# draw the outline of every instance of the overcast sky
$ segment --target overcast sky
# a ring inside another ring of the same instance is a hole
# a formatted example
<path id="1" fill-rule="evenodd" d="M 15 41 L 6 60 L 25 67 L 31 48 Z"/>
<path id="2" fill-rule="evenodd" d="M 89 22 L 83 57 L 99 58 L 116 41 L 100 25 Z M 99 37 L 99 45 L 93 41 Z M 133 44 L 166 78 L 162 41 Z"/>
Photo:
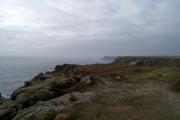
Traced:
<path id="1" fill-rule="evenodd" d="M 93 57 L 108 55 L 179 55 L 180 51 L 180 0 L 0 0 L 0 56 L 42 56 L 87 57 Z"/>

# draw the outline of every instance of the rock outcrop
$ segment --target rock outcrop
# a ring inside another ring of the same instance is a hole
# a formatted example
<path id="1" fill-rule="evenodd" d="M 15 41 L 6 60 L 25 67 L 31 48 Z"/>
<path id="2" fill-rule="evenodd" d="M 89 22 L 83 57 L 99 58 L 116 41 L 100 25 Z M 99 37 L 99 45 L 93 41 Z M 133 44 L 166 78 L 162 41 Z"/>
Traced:
<path id="1" fill-rule="evenodd" d="M 171 93 L 170 89 L 180 91 L 179 76 L 180 67 L 176 66 L 169 67 L 155 66 L 161 59 L 164 65 L 170 59 L 143 58 L 131 58 L 127 57 L 120 60 L 120 62 L 118 59 L 112 64 L 77 65 L 71 64 L 57 65 L 54 71 L 49 71 L 44 73 L 40 73 L 31 80 L 24 83 L 24 86 L 16 89 L 12 94 L 10 99 L 6 99 L 0 96 L 0 120 L 77 120 L 96 119 L 101 120 L 112 119 L 116 120 L 123 119 L 128 119 L 144 120 L 148 115 L 153 116 L 152 118 L 158 119 L 162 114 L 162 120 L 167 120 L 179 117 L 179 107 L 177 110 L 177 106 L 180 106 L 179 99 L 179 95 Z M 168 99 L 173 96 L 179 100 Z M 160 109 L 162 112 L 159 116 Z M 140 117 L 145 114 L 144 118 Z M 173 64 L 177 62 L 175 59 Z M 163 110 L 167 110 L 165 114 Z M 172 111 L 176 113 L 171 114 Z M 166 113 L 168 117 L 166 118 Z"/>
<path id="2" fill-rule="evenodd" d="M 76 67 L 77 69 L 78 65 L 72 64 L 65 64 L 61 65 L 57 65 L 55 68 L 54 72 L 67 72 L 65 73 L 69 72 L 72 72 Z"/>
<path id="3" fill-rule="evenodd" d="M 13 120 L 44 120 L 46 119 L 42 117 L 56 117 L 55 115 L 63 113 L 63 111 L 67 109 L 77 103 L 86 102 L 87 102 L 92 98 L 93 94 L 92 92 L 87 92 L 86 89 L 87 89 L 95 84 L 97 79 L 95 79 L 91 76 L 84 76 L 80 74 L 74 73 L 79 66 L 80 65 L 68 64 L 64 64 L 62 65 L 58 65 L 56 66 L 54 71 L 47 72 L 45 73 L 41 73 L 36 76 L 30 81 L 25 82 L 23 86 L 17 89 L 12 93 L 11 98 L 10 100 L 3 99 L 0 94 L 0 120 L 11 120 L 13 117 Z"/>
<path id="4" fill-rule="evenodd" d="M 42 102 L 38 102 L 37 104 L 26 109 L 20 110 L 17 114 L 13 119 L 14 120 L 28 120 L 30 117 L 33 120 L 46 120 L 46 117 L 51 117 L 52 114 L 54 114 L 53 118 L 54 118 L 59 114 L 57 113 L 62 113 L 74 105 L 79 103 L 91 101 L 91 99 L 93 99 L 94 94 L 91 92 L 87 92 L 81 93 L 77 92 L 73 92 L 73 93 L 64 95 L 51 100 Z M 75 102 L 74 100 L 73 102 L 71 99 L 72 96 L 76 98 Z"/>
<path id="5" fill-rule="evenodd" d="M 5 100 L 6 99 L 2 97 L 0 92 L 0 106 Z"/>
<path id="6" fill-rule="evenodd" d="M 161 65 L 175 65 L 179 64 L 180 66 L 180 58 L 178 57 L 170 57 L 166 56 L 168 57 L 152 56 L 142 57 L 136 56 L 138 57 L 134 56 L 135 57 L 130 56 L 132 57 L 117 57 L 114 61 L 113 63 L 117 64 L 132 65 L 130 66 L 135 65 L 144 65 L 148 66 Z"/>
<path id="7" fill-rule="evenodd" d="M 17 111 L 17 106 L 15 102 L 11 100 L 7 100 L 1 104 L 0 107 L 0 120 L 11 120 L 15 115 Z"/>

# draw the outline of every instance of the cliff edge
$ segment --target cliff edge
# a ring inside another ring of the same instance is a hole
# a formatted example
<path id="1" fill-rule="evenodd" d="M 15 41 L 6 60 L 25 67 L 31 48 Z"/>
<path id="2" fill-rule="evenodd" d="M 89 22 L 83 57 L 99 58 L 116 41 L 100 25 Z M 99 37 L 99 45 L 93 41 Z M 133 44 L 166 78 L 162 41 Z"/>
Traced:
<path id="1" fill-rule="evenodd" d="M 13 92 L 10 99 L 5 99 L 0 96 L 0 120 L 96 120 L 159 120 L 161 119 L 166 120 L 180 120 L 180 93 L 179 95 L 180 87 L 180 67 L 174 65 L 170 66 L 160 65 L 140 65 L 118 64 L 117 60 L 112 64 L 77 65 L 69 64 L 57 65 L 53 71 L 48 71 L 45 73 L 41 73 L 35 77 L 30 81 L 25 82 L 24 86 L 17 89 Z"/>

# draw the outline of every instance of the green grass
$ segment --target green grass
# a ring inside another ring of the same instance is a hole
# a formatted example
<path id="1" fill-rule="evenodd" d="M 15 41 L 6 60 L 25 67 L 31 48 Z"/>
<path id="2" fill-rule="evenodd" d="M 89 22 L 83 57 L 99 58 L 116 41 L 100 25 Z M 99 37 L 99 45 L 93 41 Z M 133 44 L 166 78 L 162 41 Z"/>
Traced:
<path id="1" fill-rule="evenodd" d="M 174 115 L 174 114 L 171 110 L 171 104 L 167 100 L 162 98 L 161 96 L 151 95 L 142 95 L 138 96 L 128 96 L 121 99 L 118 99 L 115 103 L 113 102 L 114 98 L 109 98 L 108 102 L 107 101 L 106 102 L 107 98 L 103 102 L 103 98 L 99 101 L 93 103 L 79 104 L 74 106 L 73 110 L 70 111 L 68 120 L 179 120 L 180 118 L 180 112 L 178 115 Z M 109 102 L 110 100 L 112 103 Z"/>
<path id="2" fill-rule="evenodd" d="M 180 115 L 179 111 L 174 111 L 174 106 L 167 96 L 153 94 L 143 95 L 145 94 L 140 95 L 136 95 L 128 94 L 122 97 L 123 96 L 118 96 L 118 93 L 110 93 L 106 94 L 103 94 L 96 99 L 96 100 L 91 103 L 87 103 L 75 105 L 71 111 L 69 112 L 69 116 L 68 120 L 178 120 L 180 119 Z M 176 91 L 180 91 L 180 68 L 176 67 L 158 67 L 154 68 L 146 69 L 141 69 L 130 74 L 126 74 L 127 81 L 136 83 L 143 82 L 150 80 L 161 81 L 169 84 L 169 88 Z"/>
<path id="3" fill-rule="evenodd" d="M 88 91 L 88 89 L 92 86 L 86 83 L 82 82 L 83 83 L 80 83 L 73 87 L 71 91 L 76 92 L 84 92 Z"/>
<path id="4" fill-rule="evenodd" d="M 131 82 L 140 82 L 146 80 L 160 80 L 165 82 L 169 82 L 171 84 L 176 83 L 174 84 L 178 83 L 178 82 L 180 79 L 180 68 L 174 67 L 164 67 L 160 68 L 157 68 L 147 72 L 142 72 L 138 74 L 134 74 L 127 76 L 127 79 Z"/>
<path id="5" fill-rule="evenodd" d="M 49 110 L 49 111 L 45 113 L 42 117 L 42 120 L 54 120 L 56 117 L 58 113 L 54 110 L 52 109 Z"/>
<path id="6" fill-rule="evenodd" d="M 127 81 L 136 83 L 141 82 L 143 82 L 145 80 L 153 80 L 167 82 L 169 84 L 169 88 L 172 90 L 179 92 L 180 92 L 180 68 L 176 67 L 161 67 L 161 68 L 150 70 L 152 71 L 147 72 L 143 72 L 138 74 L 134 74 L 127 76 Z"/>
<path id="7" fill-rule="evenodd" d="M 73 102 L 77 101 L 77 99 L 71 92 L 70 94 L 70 101 Z"/>
<path id="8" fill-rule="evenodd" d="M 176 79 L 175 79 L 170 82 L 170 89 L 174 90 L 175 91 L 180 92 L 180 78 Z"/>

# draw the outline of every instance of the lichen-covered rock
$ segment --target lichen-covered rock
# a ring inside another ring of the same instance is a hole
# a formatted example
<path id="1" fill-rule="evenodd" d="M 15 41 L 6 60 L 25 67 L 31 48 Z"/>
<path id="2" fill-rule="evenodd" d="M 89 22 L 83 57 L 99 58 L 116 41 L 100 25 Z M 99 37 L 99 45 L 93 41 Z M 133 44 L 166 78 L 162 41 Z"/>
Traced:
<path id="1" fill-rule="evenodd" d="M 47 89 L 48 85 L 47 83 L 41 83 L 43 84 L 39 84 L 27 87 L 22 87 L 14 91 L 12 95 L 11 94 L 11 99 L 17 102 L 18 108 L 21 109 L 28 107 L 35 104 L 38 101 L 45 101 L 53 98 L 54 96 L 53 92 L 52 92 Z"/>
<path id="2" fill-rule="evenodd" d="M 69 77 L 62 79 L 57 79 L 50 82 L 49 83 L 49 90 L 53 92 L 54 94 L 58 95 L 62 95 L 71 91 L 71 87 L 80 82 L 80 79 L 79 79 L 75 77 L 69 76 L 71 77 Z"/>
<path id="3" fill-rule="evenodd" d="M 41 101 L 45 101 L 53 98 L 53 96 L 54 96 L 52 92 L 45 89 L 42 89 L 38 90 L 32 90 L 21 93 L 16 97 L 15 101 L 17 102 L 18 106 L 20 109 L 28 107 L 34 105 L 36 102 Z"/>
<path id="4" fill-rule="evenodd" d="M 0 107 L 0 120 L 11 120 L 15 115 L 17 111 L 17 106 L 15 102 L 10 100 L 7 100 L 1 104 Z"/>
<path id="5" fill-rule="evenodd" d="M 70 107 L 77 103 L 86 102 L 90 100 L 93 94 L 91 92 L 87 92 L 87 88 L 88 88 L 94 83 L 97 81 L 96 77 L 88 76 L 83 76 L 75 73 L 76 69 L 79 65 L 67 64 L 63 64 L 65 65 L 56 66 L 55 71 L 51 72 L 41 73 L 35 77 L 30 81 L 25 82 L 25 85 L 17 89 L 12 93 L 11 98 L 12 102 L 16 104 L 15 107 L 8 107 L 8 109 L 4 109 L 0 110 L 0 114 L 1 118 L 0 119 L 4 120 L 4 115 L 8 118 L 5 119 L 9 120 L 9 118 L 15 120 L 37 120 L 54 119 L 58 115 L 56 114 L 60 114 L 66 110 Z M 1 106 L 1 102 L 0 100 L 0 104 Z M 5 105 L 4 102 L 3 105 Z"/>
<path id="6" fill-rule="evenodd" d="M 14 91 L 12 95 L 11 94 L 11 99 L 16 101 L 19 109 L 23 109 L 27 107 L 31 106 L 35 104 L 39 101 L 46 101 L 59 96 L 75 91 L 77 92 L 84 91 L 84 88 L 88 88 L 89 84 L 87 80 L 88 79 L 91 79 L 87 77 L 87 79 L 85 77 L 84 79 L 86 82 L 84 84 L 80 83 L 81 79 L 81 78 L 74 76 L 63 76 L 65 77 L 60 77 L 52 79 L 49 79 L 45 81 L 36 81 L 33 85 L 25 87 L 22 87 Z M 89 82 L 92 83 L 92 81 Z M 83 87 L 83 91 L 82 89 Z"/>
<path id="7" fill-rule="evenodd" d="M 49 72 L 45 72 L 47 73 L 41 73 L 34 77 L 31 81 L 31 82 L 34 81 L 43 81 L 48 79 L 53 78 L 53 74 Z"/>
<path id="8" fill-rule="evenodd" d="M 11 99 L 14 100 L 15 100 L 18 95 L 22 93 L 29 92 L 27 91 L 32 91 L 41 89 L 45 88 L 43 87 L 47 85 L 44 83 L 43 84 L 39 84 L 27 87 L 21 87 L 15 90 L 11 95 Z"/>
<path id="9" fill-rule="evenodd" d="M 19 111 L 15 117 L 14 116 L 13 120 L 41 120 L 48 115 L 53 115 L 50 117 L 54 116 L 54 120 L 57 115 L 55 116 L 56 112 L 58 114 L 60 114 L 67 110 L 75 104 L 85 102 L 91 101 L 94 96 L 95 95 L 91 92 L 79 93 L 80 92 L 75 92 L 71 94 L 66 94 L 60 97 L 47 101 L 43 101 L 39 102 L 36 104 L 30 107 Z M 72 94 L 75 98 L 76 96 L 76 101 L 71 101 Z"/>
<path id="10" fill-rule="evenodd" d="M 81 79 L 81 83 L 92 84 L 93 84 L 93 81 L 91 76 L 86 76 Z"/>
<path id="11" fill-rule="evenodd" d="M 64 64 L 62 65 L 58 65 L 56 66 L 54 71 L 57 72 L 67 72 L 72 71 L 79 65 L 71 64 Z"/>
<path id="12" fill-rule="evenodd" d="M 12 93 L 11 98 L 13 100 L 15 100 L 18 95 L 25 92 L 38 90 L 43 89 L 47 89 L 48 85 L 49 82 L 37 82 L 31 86 L 25 87 L 21 87 L 17 89 Z"/>

